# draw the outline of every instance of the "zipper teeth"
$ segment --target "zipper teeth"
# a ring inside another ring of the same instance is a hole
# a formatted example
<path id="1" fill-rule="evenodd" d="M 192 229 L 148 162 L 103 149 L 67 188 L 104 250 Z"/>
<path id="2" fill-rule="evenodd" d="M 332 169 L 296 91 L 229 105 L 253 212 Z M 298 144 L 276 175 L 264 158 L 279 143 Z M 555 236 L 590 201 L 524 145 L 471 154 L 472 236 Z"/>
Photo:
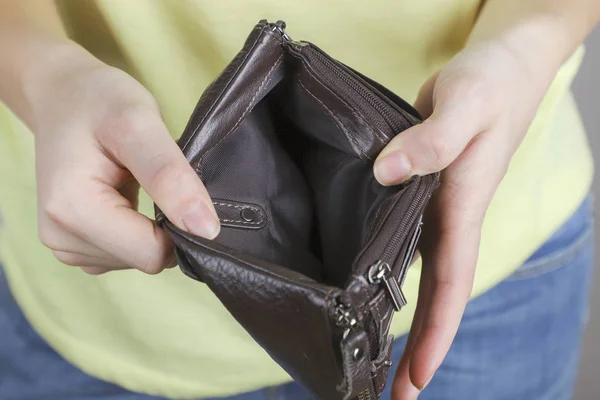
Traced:
<path id="1" fill-rule="evenodd" d="M 410 206 L 400 226 L 395 231 L 387 246 L 386 246 L 382 255 L 381 260 L 391 265 L 395 259 L 398 249 L 402 244 L 403 233 L 404 233 L 412 221 L 414 216 L 421 206 L 422 201 L 427 191 L 428 190 L 423 190 L 422 178 L 416 184 L 416 195 L 412 202 L 411 200 Z"/>
<path id="2" fill-rule="evenodd" d="M 389 128 L 395 133 L 403 128 L 403 122 L 392 112 L 387 104 L 368 90 L 365 86 L 347 71 L 314 47 L 308 47 L 307 49 L 312 55 L 329 69 L 337 75 L 374 108 L 387 123 Z M 422 178 L 418 180 L 415 187 L 416 195 L 412 202 L 401 224 L 396 231 L 385 248 L 380 259 L 385 262 L 391 265 L 395 260 L 399 247 L 402 245 L 403 233 L 414 218 L 415 213 L 419 211 L 422 202 L 428 191 L 423 188 Z"/>
<path id="3" fill-rule="evenodd" d="M 395 132 L 401 128 L 401 125 L 393 113 L 389 110 L 389 106 L 378 97 L 373 94 L 372 92 L 365 88 L 363 83 L 358 80 L 334 61 L 329 58 L 313 47 L 307 47 L 308 51 L 318 59 L 322 63 L 331 70 L 337 73 L 337 75 L 366 101 L 375 108 L 387 123 L 389 128 L 391 128 Z"/>
<path id="4" fill-rule="evenodd" d="M 371 398 L 370 393 L 368 389 L 366 389 L 364 390 L 358 394 L 358 396 L 357 400 L 371 400 Z"/>

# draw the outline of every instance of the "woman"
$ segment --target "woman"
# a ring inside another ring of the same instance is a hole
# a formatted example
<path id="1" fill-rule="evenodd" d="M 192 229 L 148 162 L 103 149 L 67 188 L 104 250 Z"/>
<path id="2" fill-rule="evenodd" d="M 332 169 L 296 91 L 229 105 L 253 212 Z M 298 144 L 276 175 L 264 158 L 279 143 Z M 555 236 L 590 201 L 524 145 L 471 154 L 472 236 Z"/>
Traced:
<path id="1" fill-rule="evenodd" d="M 412 268 L 405 285 L 410 306 L 397 315 L 392 330 L 399 337 L 394 346 L 397 369 L 387 388 L 394 399 L 538 399 L 571 397 L 587 303 L 587 285 L 594 255 L 588 191 L 594 170 L 584 132 L 568 89 L 583 54 L 578 47 L 600 18 L 600 3 L 588 0 L 487 0 L 416 0 L 345 3 L 263 1 L 32 1 L 6 0 L 0 4 L 0 97 L 7 107 L 0 110 L 0 205 L 4 218 L 0 247 L 7 282 L 0 292 L 0 398 L 144 399 L 153 396 L 176 398 L 310 398 L 238 326 L 209 291 L 173 269 L 172 243 L 152 222 L 151 198 L 183 230 L 211 239 L 218 235 L 219 224 L 207 193 L 174 143 L 201 92 L 237 51 L 252 25 L 261 18 L 287 20 L 291 35 L 314 42 L 334 56 L 414 102 L 427 120 L 394 138 L 374 164 L 374 174 L 383 185 L 397 184 L 411 175 L 443 170 L 442 183 L 426 215 L 426 230 L 420 246 L 424 266 Z"/>

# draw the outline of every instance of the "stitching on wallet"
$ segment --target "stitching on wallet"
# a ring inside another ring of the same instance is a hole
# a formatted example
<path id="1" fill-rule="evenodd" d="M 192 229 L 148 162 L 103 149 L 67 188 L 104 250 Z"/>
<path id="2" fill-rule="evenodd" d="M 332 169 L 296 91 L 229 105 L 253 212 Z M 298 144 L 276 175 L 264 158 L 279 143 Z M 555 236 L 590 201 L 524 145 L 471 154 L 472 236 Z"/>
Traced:
<path id="1" fill-rule="evenodd" d="M 351 141 L 356 149 L 363 155 L 368 159 L 371 160 L 369 156 L 361 150 L 360 145 L 352 137 L 349 133 L 348 129 L 330 109 L 319 99 L 302 83 L 302 79 L 298 76 L 298 86 L 309 95 L 325 109 L 327 113 L 329 119 L 343 132 L 347 139 Z"/>
<path id="2" fill-rule="evenodd" d="M 242 114 L 231 129 L 214 145 L 209 149 L 201 156 L 195 169 L 195 171 L 199 173 L 200 167 L 205 156 L 209 150 L 218 146 L 222 142 L 238 127 L 241 122 L 247 115 L 255 105 L 254 102 L 259 95 L 262 91 L 268 84 L 272 80 L 274 72 L 281 63 L 283 59 L 284 54 L 281 54 L 269 71 L 259 86 L 256 92 L 251 99 L 248 105 Z"/>
<path id="3" fill-rule="evenodd" d="M 377 137 L 379 139 L 383 142 L 387 142 L 390 138 L 385 135 L 384 134 L 385 138 L 381 138 L 379 130 L 375 128 L 366 120 L 359 114 L 354 110 L 352 106 L 334 92 L 317 78 L 308 65 L 303 59 L 302 62 L 305 66 L 306 70 L 313 79 L 329 92 L 348 108 L 353 115 L 357 118 L 363 121 L 374 133 Z"/>
<path id="4" fill-rule="evenodd" d="M 230 204 L 226 203 L 222 203 L 213 201 L 212 203 L 215 205 L 218 205 L 223 206 L 236 208 L 243 209 L 247 208 L 252 210 L 254 211 L 261 212 L 261 210 L 259 208 L 247 205 L 248 206 L 244 205 L 244 206 Z"/>
<path id="5" fill-rule="evenodd" d="M 262 224 L 262 221 L 255 222 L 238 220 L 222 219 L 221 218 L 221 222 L 238 223 L 248 225 L 258 225 Z"/>
<path id="6" fill-rule="evenodd" d="M 256 46 L 262 35 L 259 34 L 249 50 L 244 56 L 243 61 L 242 59 L 235 71 L 227 82 L 222 88 L 220 92 L 215 100 L 211 105 L 208 111 L 204 115 L 201 120 L 196 126 L 191 134 L 189 139 L 182 147 L 182 151 L 184 151 L 197 133 L 206 120 L 208 116 L 213 110 L 215 106 L 219 101 L 222 97 L 226 90 L 231 84 L 233 80 L 238 74 L 239 70 L 245 65 L 248 58 L 251 53 Z M 265 29 L 257 26 L 253 30 L 258 30 L 260 31 Z"/>
<path id="7" fill-rule="evenodd" d="M 233 223 L 247 225 L 260 225 L 264 223 L 264 218 L 263 211 L 259 208 L 254 206 L 246 205 L 238 205 L 220 202 L 218 201 L 212 201 L 213 205 L 220 206 L 228 207 L 238 209 L 249 209 L 255 211 L 258 215 L 258 221 L 247 221 L 240 219 L 239 220 L 233 219 L 221 219 L 220 222 Z"/>

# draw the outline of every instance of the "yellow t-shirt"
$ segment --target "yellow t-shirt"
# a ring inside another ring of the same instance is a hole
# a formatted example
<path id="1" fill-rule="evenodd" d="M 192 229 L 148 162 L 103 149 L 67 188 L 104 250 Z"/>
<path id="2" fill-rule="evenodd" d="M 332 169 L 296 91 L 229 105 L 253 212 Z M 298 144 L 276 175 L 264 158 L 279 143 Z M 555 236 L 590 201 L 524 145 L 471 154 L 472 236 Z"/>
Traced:
<path id="1" fill-rule="evenodd" d="M 152 277 L 132 270 L 95 277 L 58 263 L 37 239 L 33 141 L 30 133 L 6 108 L 0 105 L 0 208 L 4 219 L 0 237 L 1 258 L 16 299 L 37 331 L 64 357 L 90 374 L 133 390 L 171 397 L 197 397 L 226 395 L 284 382 L 290 379 L 229 315 L 212 293 L 203 285 L 187 278 L 177 268 Z M 290 36 L 312 41 L 334 56 L 390 88 L 409 101 L 414 101 L 420 84 L 459 51 L 473 25 L 480 0 L 420 0 L 357 2 L 312 0 L 178 1 L 96 1 L 62 1 L 60 11 L 71 36 L 107 63 L 123 68 L 144 84 L 156 97 L 167 125 L 175 139 L 180 134 L 201 92 L 236 53 L 254 24 L 262 18 L 287 20 Z M 583 54 L 580 48 L 562 68 L 551 87 L 528 134 L 514 158 L 507 175 L 496 194 L 485 221 L 473 295 L 480 294 L 510 274 L 574 211 L 589 189 L 593 173 L 591 154 L 569 88 Z M 414 310 L 420 266 L 411 269 L 405 284 L 409 305 L 395 317 L 392 332 L 397 335 L 407 332 Z M 152 202 L 143 194 L 140 203 L 141 212 L 153 216 Z"/>

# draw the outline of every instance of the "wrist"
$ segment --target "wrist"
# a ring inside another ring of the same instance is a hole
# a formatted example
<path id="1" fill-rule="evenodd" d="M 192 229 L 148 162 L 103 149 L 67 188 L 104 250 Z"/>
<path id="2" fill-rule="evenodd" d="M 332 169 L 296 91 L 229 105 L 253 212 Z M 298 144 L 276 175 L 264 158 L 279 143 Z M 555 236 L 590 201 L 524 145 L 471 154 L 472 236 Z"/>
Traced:
<path id="1" fill-rule="evenodd" d="M 8 40 L 0 40 L 0 99 L 8 105 L 29 127 L 33 129 L 34 104 L 40 93 L 47 91 L 52 81 L 61 75 L 65 74 L 75 66 L 91 60 L 97 60 L 77 44 L 65 37 L 50 36 L 33 31 L 16 29 L 12 31 Z"/>
<path id="2" fill-rule="evenodd" d="M 539 13 L 527 16 L 492 34 L 478 30 L 474 30 L 467 43 L 468 46 L 483 42 L 489 42 L 503 49 L 517 61 L 532 84 L 536 84 L 545 87 L 551 82 L 561 65 L 575 49 L 577 43 L 572 37 L 566 24 L 556 15 Z"/>

